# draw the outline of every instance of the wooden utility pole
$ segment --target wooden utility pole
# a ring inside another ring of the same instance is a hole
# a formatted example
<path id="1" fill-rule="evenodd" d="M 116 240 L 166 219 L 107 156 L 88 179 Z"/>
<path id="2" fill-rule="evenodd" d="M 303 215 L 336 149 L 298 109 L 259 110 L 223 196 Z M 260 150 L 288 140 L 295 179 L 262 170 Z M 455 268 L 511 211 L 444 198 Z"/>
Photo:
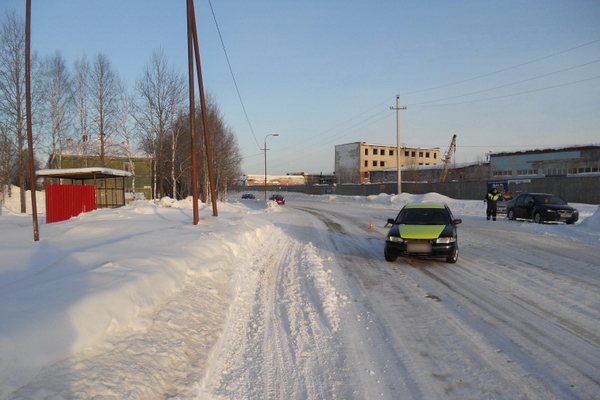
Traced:
<path id="1" fill-rule="evenodd" d="M 31 26 L 31 0 L 26 0 L 26 30 L 25 34 L 26 38 L 25 51 L 25 70 L 26 100 L 27 127 L 28 145 L 29 168 L 30 176 L 30 188 L 32 207 L 34 241 L 39 241 L 39 230 L 37 214 L 36 185 L 36 177 L 34 167 L 33 140 L 32 125 L 31 94 L 31 62 L 30 58 Z"/>
<path id="2" fill-rule="evenodd" d="M 208 117 L 201 70 L 201 65 L 196 26 L 194 5 L 193 0 L 187 0 L 188 28 L 188 53 L 190 93 L 190 104 L 191 118 L 195 120 L 195 110 L 192 110 L 193 98 L 193 70 L 194 58 L 196 63 L 196 70 L 198 77 L 198 82 L 205 143 L 210 192 L 213 211 L 213 216 L 218 216 L 216 187 L 214 178 L 213 167 L 212 149 L 208 126 Z M 193 190 L 196 197 L 193 201 L 197 209 L 197 176 L 194 165 L 192 178 L 196 186 Z M 195 164 L 195 142 L 193 146 L 192 160 Z M 194 224 L 198 223 L 195 215 Z M 193 140 L 195 141 L 195 132 L 193 132 Z M 192 123 L 190 123 L 190 128 L 192 127 Z"/>
<path id="3" fill-rule="evenodd" d="M 397 194 L 401 194 L 401 148 L 400 125 L 400 110 L 406 109 L 406 107 L 400 107 L 400 99 L 399 95 L 396 95 L 396 107 L 389 107 L 393 110 L 396 110 L 397 118 L 396 124 L 397 142 L 396 156 L 397 160 Z"/>

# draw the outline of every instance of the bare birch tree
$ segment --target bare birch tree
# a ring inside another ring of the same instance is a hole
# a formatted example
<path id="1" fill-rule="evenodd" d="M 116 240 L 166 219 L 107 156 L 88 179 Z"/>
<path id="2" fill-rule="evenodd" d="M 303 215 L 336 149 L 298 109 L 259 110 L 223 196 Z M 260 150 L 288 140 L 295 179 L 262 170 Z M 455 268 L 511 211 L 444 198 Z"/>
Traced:
<path id="1" fill-rule="evenodd" d="M 173 161 L 177 147 L 178 130 L 175 122 L 186 102 L 185 81 L 183 76 L 177 73 L 169 63 L 161 48 L 152 54 L 142 76 L 136 83 L 136 91 L 140 98 L 136 112 L 136 119 L 144 136 L 143 140 L 154 156 L 155 197 L 159 198 L 165 195 L 166 176 L 171 176 L 170 184 L 173 189 L 173 197 L 177 191 L 177 183 L 175 179 L 175 165 Z M 170 157 L 167 151 L 167 140 L 168 136 L 171 140 Z M 170 173 L 166 174 L 166 166 L 171 165 Z"/>
<path id="2" fill-rule="evenodd" d="M 46 102 L 50 139 L 50 156 L 49 165 L 53 168 L 61 168 L 62 164 L 62 152 L 64 137 L 67 128 L 68 116 L 72 107 L 73 91 L 71 78 L 64 59 L 60 53 L 56 51 L 55 55 L 49 58 L 45 62 L 45 72 Z"/>
<path id="3" fill-rule="evenodd" d="M 130 118 L 131 116 L 131 105 L 133 104 L 133 100 L 125 86 L 121 85 L 118 107 L 118 125 L 117 130 L 118 134 L 123 140 L 123 146 L 128 162 L 128 170 L 132 175 L 132 180 L 131 184 L 133 197 L 135 199 L 136 178 L 135 171 L 135 163 L 133 159 L 131 140 L 131 132 L 130 128 L 131 122 Z"/>
<path id="4" fill-rule="evenodd" d="M 118 122 L 117 113 L 120 84 L 117 74 L 111 68 L 110 63 L 107 57 L 100 53 L 94 60 L 92 64 L 90 80 L 91 84 L 90 89 L 90 97 L 92 116 L 92 123 L 97 133 L 100 144 L 100 148 L 98 156 L 100 157 L 100 166 L 105 166 L 106 160 L 106 144 L 108 139 L 115 133 Z"/>
<path id="5" fill-rule="evenodd" d="M 74 94 L 75 111 L 77 116 L 77 126 L 80 132 L 78 136 L 81 141 L 81 149 L 83 157 L 83 166 L 87 168 L 88 144 L 90 124 L 89 119 L 89 110 L 90 104 L 89 100 L 90 92 L 89 86 L 90 72 L 90 64 L 85 55 L 75 62 L 75 71 Z"/>
<path id="6" fill-rule="evenodd" d="M 3 144 L 11 147 L 15 153 L 16 167 L 16 176 L 13 175 L 13 169 L 9 168 L 6 172 L 11 175 L 7 184 L 17 183 L 20 188 L 21 213 L 26 213 L 25 192 L 28 180 L 27 176 L 26 153 L 27 136 L 26 127 L 27 120 L 25 98 L 25 29 L 24 22 L 13 12 L 8 14 L 0 27 L 0 118 L 3 122 L 3 129 L 6 139 Z M 32 96 L 32 111 L 34 115 L 40 99 L 39 82 L 39 63 L 35 53 L 31 53 L 31 60 Z"/>

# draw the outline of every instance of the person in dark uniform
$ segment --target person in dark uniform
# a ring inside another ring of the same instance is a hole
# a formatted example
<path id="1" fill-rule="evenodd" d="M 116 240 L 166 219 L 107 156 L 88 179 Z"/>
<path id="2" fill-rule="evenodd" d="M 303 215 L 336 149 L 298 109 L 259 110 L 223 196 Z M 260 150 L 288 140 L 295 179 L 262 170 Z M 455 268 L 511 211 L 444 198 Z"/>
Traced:
<path id="1" fill-rule="evenodd" d="M 497 211 L 497 201 L 503 199 L 502 193 L 501 195 L 496 188 L 492 188 L 485 196 L 484 201 L 487 205 L 486 212 L 487 220 L 493 219 L 493 221 L 496 221 Z"/>

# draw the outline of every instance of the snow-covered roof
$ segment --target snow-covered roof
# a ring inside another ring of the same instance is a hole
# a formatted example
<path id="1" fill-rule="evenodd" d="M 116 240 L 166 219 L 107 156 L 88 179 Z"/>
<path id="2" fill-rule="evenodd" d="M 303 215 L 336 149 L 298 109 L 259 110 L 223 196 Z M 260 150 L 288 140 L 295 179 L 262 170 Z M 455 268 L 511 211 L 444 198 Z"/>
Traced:
<path id="1" fill-rule="evenodd" d="M 104 142 L 104 149 L 106 156 L 111 157 L 125 158 L 129 157 L 136 158 L 151 158 L 152 156 L 146 152 L 133 146 L 127 142 L 117 142 L 107 138 Z M 92 138 L 92 139 L 75 143 L 68 141 L 72 144 L 65 146 L 61 151 L 63 156 L 80 156 L 100 154 L 101 143 L 99 138 Z"/>
<path id="2" fill-rule="evenodd" d="M 557 152 L 577 150 L 596 149 L 600 147 L 600 142 L 595 144 L 574 145 L 546 148 L 531 149 L 511 152 L 506 151 L 500 152 L 491 152 L 488 154 L 492 157 L 528 154 L 537 153 L 542 153 Z"/>
<path id="3" fill-rule="evenodd" d="M 84 168 L 54 169 L 39 170 L 35 172 L 37 177 L 54 177 L 59 178 L 82 179 L 104 178 L 111 177 L 127 177 L 131 176 L 131 173 L 127 171 L 100 167 L 88 167 Z"/>

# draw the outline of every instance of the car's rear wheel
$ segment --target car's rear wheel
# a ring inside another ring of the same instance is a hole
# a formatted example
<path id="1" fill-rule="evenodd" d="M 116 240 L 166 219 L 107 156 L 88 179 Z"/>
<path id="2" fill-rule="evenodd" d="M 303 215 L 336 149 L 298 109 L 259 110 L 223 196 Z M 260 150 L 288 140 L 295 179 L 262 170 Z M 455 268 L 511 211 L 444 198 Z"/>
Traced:
<path id="1" fill-rule="evenodd" d="M 539 224 L 543 223 L 543 220 L 539 212 L 535 212 L 533 218 L 534 222 Z"/>
<path id="2" fill-rule="evenodd" d="M 458 259 L 459 255 L 459 253 L 458 246 L 455 246 L 452 255 L 447 257 L 446 260 L 446 262 L 451 263 L 456 263 Z"/>
<path id="3" fill-rule="evenodd" d="M 384 251 L 384 256 L 385 260 L 389 262 L 393 262 L 397 260 L 397 258 L 396 256 L 392 256 L 388 255 L 388 253 Z"/>
<path id="4" fill-rule="evenodd" d="M 514 211 L 515 210 L 512 209 L 508 210 L 507 214 L 507 218 L 510 220 L 515 220 L 516 218 L 514 212 Z"/>

